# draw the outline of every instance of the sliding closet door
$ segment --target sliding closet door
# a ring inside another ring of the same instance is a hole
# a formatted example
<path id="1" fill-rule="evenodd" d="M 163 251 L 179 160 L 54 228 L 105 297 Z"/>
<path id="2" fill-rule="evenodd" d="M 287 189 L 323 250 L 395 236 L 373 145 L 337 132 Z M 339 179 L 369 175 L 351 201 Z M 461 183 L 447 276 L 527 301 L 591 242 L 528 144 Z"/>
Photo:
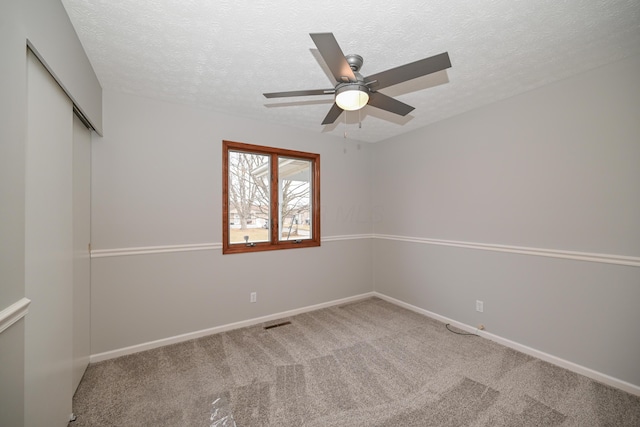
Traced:
<path id="1" fill-rule="evenodd" d="M 73 120 L 73 244 L 74 248 L 73 267 L 73 373 L 72 395 L 75 391 L 89 363 L 90 349 L 90 262 L 89 245 L 90 241 L 91 165 L 91 132 L 75 114 Z"/>
<path id="2" fill-rule="evenodd" d="M 73 118 L 72 103 L 38 60 L 29 51 L 27 62 L 27 95 L 28 109 L 27 126 L 25 200 L 25 295 L 32 301 L 25 319 L 25 425 L 29 427 L 50 426 L 67 426 L 72 409 L 72 319 L 73 277 L 72 140 Z"/>

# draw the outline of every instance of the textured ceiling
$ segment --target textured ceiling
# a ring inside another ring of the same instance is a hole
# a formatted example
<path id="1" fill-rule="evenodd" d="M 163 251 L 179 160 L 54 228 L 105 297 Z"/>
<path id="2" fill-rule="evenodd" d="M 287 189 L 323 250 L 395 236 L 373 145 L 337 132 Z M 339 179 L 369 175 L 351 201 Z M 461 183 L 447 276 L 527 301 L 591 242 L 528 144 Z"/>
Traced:
<path id="1" fill-rule="evenodd" d="M 387 0 L 339 0 L 286 2 L 211 0 L 62 0 L 96 73 L 104 89 L 195 106 L 235 115 L 336 135 L 369 142 L 379 141 L 635 54 L 640 53 L 640 0 L 500 0 L 467 2 L 410 0 L 391 2 Z M 261 96 L 265 92 L 329 88 L 335 84 L 308 33 L 332 31 L 345 54 L 355 53 L 365 57 L 361 73 L 365 76 L 447 51 L 453 68 L 381 90 L 416 108 L 405 118 L 368 106 L 359 112 L 344 114 L 332 125 L 324 126 L 320 124 L 332 104 L 332 95 L 271 99 Z"/>

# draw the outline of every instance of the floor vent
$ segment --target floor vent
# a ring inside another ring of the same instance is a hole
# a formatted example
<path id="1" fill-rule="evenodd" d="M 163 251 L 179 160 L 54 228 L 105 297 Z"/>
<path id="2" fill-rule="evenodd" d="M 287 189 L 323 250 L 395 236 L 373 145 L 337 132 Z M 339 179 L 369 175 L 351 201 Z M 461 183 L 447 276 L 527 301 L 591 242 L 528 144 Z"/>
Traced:
<path id="1" fill-rule="evenodd" d="M 266 330 L 270 329 L 287 325 L 291 324 L 291 322 L 290 321 L 286 321 L 284 322 L 267 326 L 264 327 L 265 331 Z"/>

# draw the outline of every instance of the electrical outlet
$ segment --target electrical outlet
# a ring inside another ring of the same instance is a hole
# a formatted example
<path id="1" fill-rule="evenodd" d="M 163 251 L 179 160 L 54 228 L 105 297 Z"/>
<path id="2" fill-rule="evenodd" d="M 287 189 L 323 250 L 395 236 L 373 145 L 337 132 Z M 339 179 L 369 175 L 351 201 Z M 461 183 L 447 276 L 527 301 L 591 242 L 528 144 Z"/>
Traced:
<path id="1" fill-rule="evenodd" d="M 250 295 L 250 302 L 252 303 L 256 303 L 257 299 L 257 292 L 251 292 Z"/>
<path id="2" fill-rule="evenodd" d="M 476 311 L 481 312 L 483 312 L 483 301 L 477 300 L 476 301 Z"/>

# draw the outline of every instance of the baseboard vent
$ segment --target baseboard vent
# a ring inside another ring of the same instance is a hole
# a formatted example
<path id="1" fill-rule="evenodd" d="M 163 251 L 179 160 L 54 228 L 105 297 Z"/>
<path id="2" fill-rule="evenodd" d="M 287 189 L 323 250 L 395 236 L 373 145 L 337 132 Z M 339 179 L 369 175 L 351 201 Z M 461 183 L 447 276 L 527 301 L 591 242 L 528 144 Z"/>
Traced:
<path id="1" fill-rule="evenodd" d="M 263 328 L 266 330 L 270 329 L 287 325 L 291 324 L 291 322 L 290 321 L 286 321 L 284 322 L 275 324 L 266 326 Z"/>

